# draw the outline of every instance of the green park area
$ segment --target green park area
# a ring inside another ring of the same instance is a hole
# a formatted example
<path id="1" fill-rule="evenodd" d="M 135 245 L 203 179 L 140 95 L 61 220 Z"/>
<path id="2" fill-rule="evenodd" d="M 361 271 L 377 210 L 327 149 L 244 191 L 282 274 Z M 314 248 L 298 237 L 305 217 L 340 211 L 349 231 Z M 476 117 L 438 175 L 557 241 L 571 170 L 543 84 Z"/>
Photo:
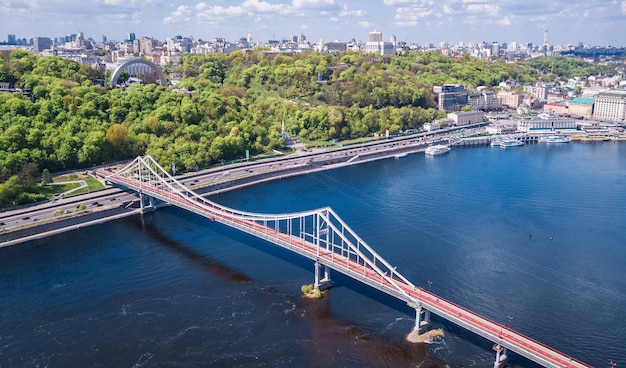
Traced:
<path id="1" fill-rule="evenodd" d="M 196 170 L 252 157 L 260 157 L 289 151 L 281 134 L 283 125 L 286 133 L 311 148 L 351 144 L 420 128 L 426 123 L 446 116 L 446 112 L 437 110 L 433 86 L 448 83 L 463 84 L 470 92 L 481 86 L 496 89 L 501 81 L 516 80 L 523 85 L 580 75 L 614 75 L 616 69 L 575 59 L 546 57 L 523 62 L 508 62 L 467 57 L 453 58 L 435 52 L 407 51 L 397 55 L 380 55 L 351 52 L 333 54 L 306 52 L 289 55 L 259 51 L 203 55 L 183 54 L 178 65 L 164 66 L 163 71 L 173 83 L 167 87 L 154 84 L 133 84 L 124 88 L 110 89 L 98 82 L 110 79 L 109 72 L 55 56 L 37 56 L 23 49 L 0 51 L 0 80 L 28 93 L 0 93 L 0 208 L 39 201 L 72 189 L 72 185 L 58 187 L 41 185 L 46 174 L 73 171 L 80 172 L 103 163 L 129 159 L 139 155 L 151 155 L 164 167 L 176 166 L 178 173 Z M 98 186 L 88 178 L 84 178 L 88 185 L 71 194 L 92 190 Z"/>

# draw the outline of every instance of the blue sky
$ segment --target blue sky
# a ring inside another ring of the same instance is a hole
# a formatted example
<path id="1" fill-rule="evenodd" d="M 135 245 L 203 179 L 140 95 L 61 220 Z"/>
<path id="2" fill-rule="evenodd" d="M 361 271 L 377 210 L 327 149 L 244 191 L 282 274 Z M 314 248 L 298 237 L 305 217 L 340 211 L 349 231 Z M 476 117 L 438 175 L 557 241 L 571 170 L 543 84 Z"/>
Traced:
<path id="1" fill-rule="evenodd" d="M 394 34 L 398 40 L 418 43 L 447 41 L 451 43 L 479 41 L 491 41 L 543 44 L 544 25 L 548 27 L 548 43 L 553 44 L 575 44 L 580 41 L 593 45 L 626 46 L 626 0 L 429 0 L 387 0 L 367 1 L 345 0 L 234 0 L 195 1 L 178 0 L 0 0 L 0 40 L 5 40 L 9 32 L 21 38 L 44 36 L 56 37 L 81 31 L 87 36 L 100 41 L 103 34 L 113 40 L 122 40 L 130 32 L 163 40 L 167 37 L 179 35 L 209 40 L 219 36 L 234 41 L 252 32 L 254 40 L 263 41 L 285 38 L 303 33 L 309 41 L 366 40 L 370 31 L 381 30 L 386 41 Z"/>

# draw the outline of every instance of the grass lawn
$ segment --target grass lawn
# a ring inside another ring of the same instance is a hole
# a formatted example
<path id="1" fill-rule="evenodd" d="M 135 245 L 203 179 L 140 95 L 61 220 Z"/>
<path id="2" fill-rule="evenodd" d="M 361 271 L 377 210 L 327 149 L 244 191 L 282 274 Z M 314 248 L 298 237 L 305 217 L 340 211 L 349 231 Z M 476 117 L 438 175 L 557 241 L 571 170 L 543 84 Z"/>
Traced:
<path id="1" fill-rule="evenodd" d="M 104 188 L 104 185 L 100 181 L 89 175 L 77 174 L 71 174 L 53 178 L 53 182 L 67 182 L 74 181 L 83 180 L 87 183 L 87 187 L 77 190 L 68 195 L 71 196 L 87 193 L 96 190 Z M 75 188 L 80 187 L 81 183 L 71 183 L 67 184 L 61 185 L 46 186 L 46 188 L 51 188 L 54 194 L 63 193 L 63 192 L 71 190 Z"/>

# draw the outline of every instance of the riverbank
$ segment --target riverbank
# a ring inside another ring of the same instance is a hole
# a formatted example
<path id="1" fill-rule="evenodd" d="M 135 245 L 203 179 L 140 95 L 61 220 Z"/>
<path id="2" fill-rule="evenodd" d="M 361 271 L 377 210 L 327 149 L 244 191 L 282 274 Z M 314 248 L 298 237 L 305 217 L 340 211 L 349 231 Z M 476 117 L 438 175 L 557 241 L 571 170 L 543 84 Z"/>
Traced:
<path id="1" fill-rule="evenodd" d="M 280 180 L 301 175 L 389 158 L 396 156 L 423 152 L 428 145 L 425 141 L 419 140 L 412 144 L 394 145 L 395 140 L 389 140 L 381 143 L 388 143 L 392 146 L 380 149 L 372 148 L 382 142 L 370 142 L 345 148 L 318 149 L 314 152 L 286 157 L 276 157 L 251 163 L 219 167 L 176 177 L 180 182 L 190 177 L 211 176 L 232 170 L 237 167 L 249 167 L 244 176 L 220 178 L 220 182 L 210 182 L 189 187 L 200 195 L 209 196 L 239 189 L 270 181 Z M 56 204 L 52 201 L 19 208 L 6 210 L 0 217 L 0 222 L 5 226 L 0 231 L 0 247 L 5 247 L 88 226 L 139 214 L 137 199 L 133 201 L 125 201 L 105 206 L 98 202 L 87 211 L 74 213 L 70 216 L 50 216 L 44 220 L 26 222 L 7 228 L 2 219 L 9 215 L 15 218 L 24 219 L 31 217 L 28 213 L 35 208 L 41 208 L 40 212 L 54 213 L 63 210 L 68 206 L 64 204 Z M 111 191 L 114 187 L 108 186 L 101 190 L 74 197 L 74 202 L 90 202 L 106 190 Z M 296 164 L 284 165 L 274 165 L 271 171 L 261 172 L 253 169 L 260 166 L 288 160 L 296 160 Z M 334 156 L 333 153 L 349 151 L 358 153 L 352 155 Z M 124 192 L 120 189 L 118 193 L 122 196 Z"/>

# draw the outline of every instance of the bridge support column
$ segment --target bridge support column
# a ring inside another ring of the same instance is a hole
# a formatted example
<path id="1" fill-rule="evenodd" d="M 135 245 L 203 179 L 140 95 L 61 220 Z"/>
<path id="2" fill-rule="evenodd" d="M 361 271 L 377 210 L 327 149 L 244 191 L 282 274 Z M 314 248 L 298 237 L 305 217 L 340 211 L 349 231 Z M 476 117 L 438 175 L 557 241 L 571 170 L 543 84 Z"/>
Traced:
<path id="1" fill-rule="evenodd" d="M 414 330 L 418 332 L 418 334 L 421 334 L 423 329 L 424 330 L 429 326 L 430 322 L 430 311 L 420 306 L 419 305 L 416 309 L 415 307 L 416 313 L 416 317 Z"/>
<path id="2" fill-rule="evenodd" d="M 322 290 L 326 289 L 330 287 L 330 281 L 329 270 L 328 266 L 323 266 L 324 268 L 324 276 L 321 280 L 320 277 L 320 269 L 323 265 L 318 262 L 316 260 L 315 265 L 315 276 L 314 289 L 317 290 Z"/>
<path id="3" fill-rule="evenodd" d="M 496 355 L 494 364 L 494 368 L 501 368 L 505 367 L 506 364 L 508 359 L 507 353 L 507 349 L 498 344 L 493 345 L 493 350 L 496 351 Z"/>
<path id="4" fill-rule="evenodd" d="M 148 211 L 154 211 L 155 207 L 153 202 L 153 198 L 140 192 L 139 194 L 141 211 L 142 214 Z"/>

